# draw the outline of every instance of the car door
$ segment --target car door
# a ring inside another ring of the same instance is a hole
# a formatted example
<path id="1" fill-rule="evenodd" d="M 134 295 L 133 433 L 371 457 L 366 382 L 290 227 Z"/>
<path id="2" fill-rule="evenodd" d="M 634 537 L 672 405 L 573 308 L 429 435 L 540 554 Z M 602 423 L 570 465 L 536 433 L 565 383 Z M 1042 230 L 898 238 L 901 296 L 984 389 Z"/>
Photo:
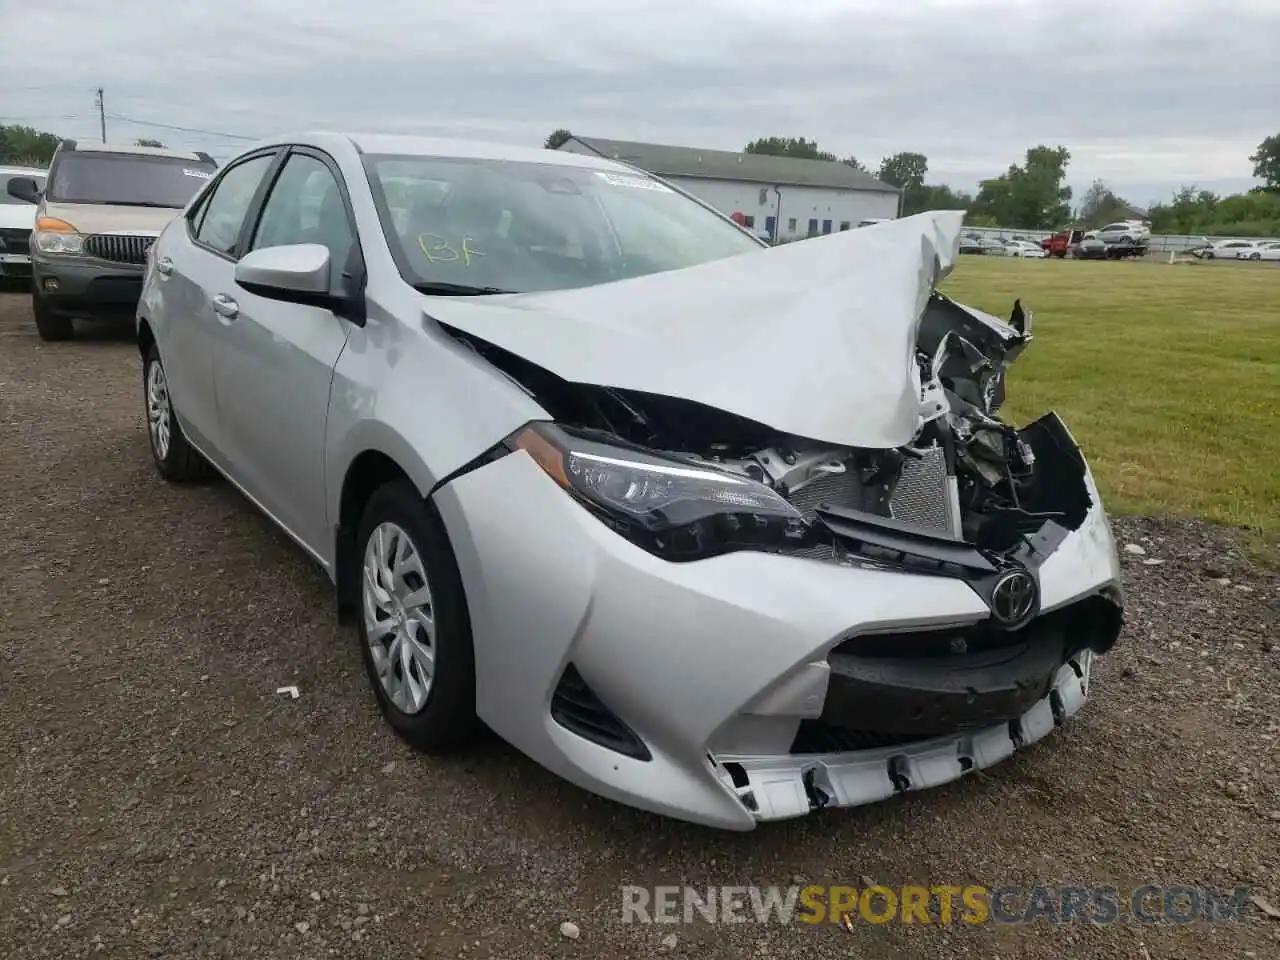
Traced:
<path id="1" fill-rule="evenodd" d="M 229 275 L 217 294 L 223 298 L 223 331 L 217 345 L 215 372 L 221 426 L 229 458 L 246 492 L 307 548 L 323 559 L 329 555 L 330 530 L 325 499 L 325 429 L 333 371 L 349 334 L 351 324 L 326 308 L 264 298 L 235 285 Z M 307 148 L 291 148 L 276 172 L 246 236 L 245 253 L 270 247 L 316 242 L 330 248 L 331 284 L 336 293 L 348 277 L 362 277 L 363 265 L 345 183 L 335 163 L 326 154 Z"/>
<path id="2" fill-rule="evenodd" d="M 168 228 L 156 248 L 153 281 L 147 295 L 175 410 L 189 439 L 221 468 L 226 469 L 214 375 L 215 346 L 225 327 L 215 311 L 214 297 L 232 281 L 236 251 L 254 196 L 262 189 L 278 151 L 272 150 L 249 156 L 226 168 L 182 220 Z"/>

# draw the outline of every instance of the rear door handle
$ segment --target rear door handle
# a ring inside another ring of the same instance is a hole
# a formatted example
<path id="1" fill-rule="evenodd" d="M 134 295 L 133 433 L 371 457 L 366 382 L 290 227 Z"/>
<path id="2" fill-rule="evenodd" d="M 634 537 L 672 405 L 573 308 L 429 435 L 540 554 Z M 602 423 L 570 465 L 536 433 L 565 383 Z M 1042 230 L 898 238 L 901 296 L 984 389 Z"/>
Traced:
<path id="1" fill-rule="evenodd" d="M 166 276 L 172 275 L 173 269 L 173 263 L 170 257 L 161 257 L 156 263 L 156 268 L 159 273 Z"/>
<path id="2" fill-rule="evenodd" d="M 236 318 L 238 314 L 238 305 L 236 301 L 224 294 L 217 294 L 212 299 L 212 306 L 215 312 L 227 320 L 232 320 Z"/>

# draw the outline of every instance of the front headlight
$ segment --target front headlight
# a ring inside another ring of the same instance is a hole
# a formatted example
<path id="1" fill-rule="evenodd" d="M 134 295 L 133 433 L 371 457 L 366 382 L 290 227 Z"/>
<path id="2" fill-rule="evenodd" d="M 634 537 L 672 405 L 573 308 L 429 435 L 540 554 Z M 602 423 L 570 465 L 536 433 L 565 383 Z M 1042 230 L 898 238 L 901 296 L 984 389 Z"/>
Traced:
<path id="1" fill-rule="evenodd" d="M 657 556 L 673 561 L 699 559 L 738 549 L 771 549 L 799 543 L 807 528 L 799 511 L 772 489 L 749 478 L 692 463 L 686 463 L 594 440 L 553 424 L 535 423 L 521 430 L 506 443 L 510 449 L 525 451 L 552 479 L 616 532 Z"/>
<path id="2" fill-rule="evenodd" d="M 34 233 L 36 250 L 40 253 L 58 256 L 83 256 L 83 236 L 69 223 L 60 219 L 48 217 L 41 217 L 37 219 Z"/>

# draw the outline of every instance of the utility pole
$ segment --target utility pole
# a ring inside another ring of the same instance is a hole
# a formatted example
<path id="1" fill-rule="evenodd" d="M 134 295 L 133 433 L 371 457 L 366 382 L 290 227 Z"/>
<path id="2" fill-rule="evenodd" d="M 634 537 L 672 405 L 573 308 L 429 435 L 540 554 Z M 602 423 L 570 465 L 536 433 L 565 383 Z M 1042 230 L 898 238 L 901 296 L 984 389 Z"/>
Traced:
<path id="1" fill-rule="evenodd" d="M 101 139 L 102 143 L 106 144 L 105 119 L 103 88 L 97 88 L 97 105 L 100 117 L 100 123 Z"/>

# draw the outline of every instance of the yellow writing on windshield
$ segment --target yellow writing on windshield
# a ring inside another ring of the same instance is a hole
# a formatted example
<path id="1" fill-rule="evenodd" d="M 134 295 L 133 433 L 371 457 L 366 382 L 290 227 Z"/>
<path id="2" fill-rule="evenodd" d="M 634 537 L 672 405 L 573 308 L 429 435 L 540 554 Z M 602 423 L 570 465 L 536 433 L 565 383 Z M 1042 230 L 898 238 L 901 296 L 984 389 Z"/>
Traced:
<path id="1" fill-rule="evenodd" d="M 456 249 L 445 237 L 435 234 L 426 233 L 418 235 L 418 244 L 423 253 L 431 263 L 450 263 L 461 259 L 465 266 L 470 266 L 472 257 L 486 256 L 484 252 L 474 249 L 471 245 L 471 238 L 464 236 Z"/>

